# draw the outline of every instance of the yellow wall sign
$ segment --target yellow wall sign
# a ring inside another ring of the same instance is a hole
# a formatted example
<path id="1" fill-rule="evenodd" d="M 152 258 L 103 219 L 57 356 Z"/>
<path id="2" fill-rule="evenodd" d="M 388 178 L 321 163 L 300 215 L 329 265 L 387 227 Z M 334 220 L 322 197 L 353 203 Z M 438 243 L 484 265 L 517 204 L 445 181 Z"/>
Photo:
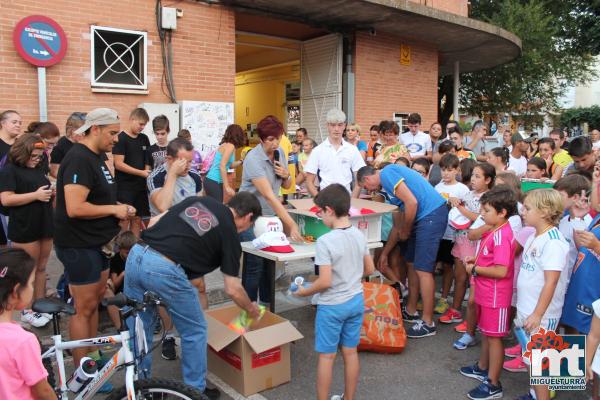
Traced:
<path id="1" fill-rule="evenodd" d="M 407 66 L 411 64 L 411 47 L 407 45 L 401 44 L 400 49 L 400 64 L 403 65 L 407 65 Z"/>

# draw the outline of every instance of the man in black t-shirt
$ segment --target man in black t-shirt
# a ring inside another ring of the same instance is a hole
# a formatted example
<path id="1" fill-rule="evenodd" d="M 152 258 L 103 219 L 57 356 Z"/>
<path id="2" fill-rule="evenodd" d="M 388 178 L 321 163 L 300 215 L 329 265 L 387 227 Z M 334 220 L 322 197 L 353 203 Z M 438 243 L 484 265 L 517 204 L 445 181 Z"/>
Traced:
<path id="1" fill-rule="evenodd" d="M 148 152 L 150 145 L 148 137 L 142 131 L 149 120 L 147 112 L 142 108 L 135 108 L 130 115 L 128 128 L 120 133 L 118 137 L 118 142 L 112 149 L 117 187 L 117 200 L 122 203 L 131 205 L 137 209 L 136 217 L 122 224 L 122 230 L 130 230 L 139 238 L 141 227 L 141 219 L 150 215 L 148 198 L 146 190 L 146 179 L 151 172 Z"/>
<path id="2" fill-rule="evenodd" d="M 69 320 L 70 338 L 74 340 L 93 337 L 97 334 L 98 318 L 98 305 L 105 291 L 108 274 L 108 260 L 103 251 L 102 247 L 108 244 L 119 231 L 119 221 L 135 216 L 135 208 L 126 204 L 117 204 L 115 182 L 103 158 L 104 153 L 111 151 L 120 130 L 120 120 L 115 110 L 100 108 L 88 113 L 84 124 L 75 132 L 84 135 L 82 139 L 69 150 L 59 167 L 56 191 L 56 207 L 54 215 L 54 243 L 57 256 L 64 266 L 69 282 L 69 288 L 74 300 L 76 312 Z M 73 349 L 74 365 L 79 365 L 81 359 L 87 352 L 87 348 Z"/>
<path id="3" fill-rule="evenodd" d="M 151 220 L 150 227 L 141 234 L 145 245 L 137 244 L 131 249 L 126 266 L 124 295 L 141 301 L 146 291 L 155 292 L 168 306 L 168 311 L 181 337 L 183 382 L 204 391 L 211 398 L 218 398 L 217 389 L 206 389 L 207 352 L 207 326 L 196 288 L 190 281 L 219 268 L 223 274 L 225 291 L 237 305 L 248 312 L 253 319 L 259 316 L 258 305 L 250 300 L 239 279 L 241 247 L 237 233 L 248 230 L 262 211 L 257 197 L 247 192 L 240 192 L 224 205 L 209 197 L 189 197 Z M 155 309 L 150 309 L 141 314 L 146 330 L 146 337 L 152 337 Z M 151 353 L 142 360 L 141 371 L 151 371 Z"/>

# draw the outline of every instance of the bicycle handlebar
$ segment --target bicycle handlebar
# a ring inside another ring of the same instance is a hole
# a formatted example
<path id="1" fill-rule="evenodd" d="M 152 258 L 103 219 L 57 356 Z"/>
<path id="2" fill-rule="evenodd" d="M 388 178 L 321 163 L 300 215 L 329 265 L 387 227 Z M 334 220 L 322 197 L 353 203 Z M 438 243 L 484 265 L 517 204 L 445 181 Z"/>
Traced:
<path id="1" fill-rule="evenodd" d="M 124 294 L 120 293 L 115 296 L 111 298 L 103 299 L 102 304 L 104 307 L 112 305 L 121 308 L 128 306 L 135 308 L 142 308 L 148 305 L 157 305 L 166 306 L 166 304 L 153 292 L 148 291 L 144 293 L 144 297 L 142 302 L 132 299 L 128 297 Z"/>

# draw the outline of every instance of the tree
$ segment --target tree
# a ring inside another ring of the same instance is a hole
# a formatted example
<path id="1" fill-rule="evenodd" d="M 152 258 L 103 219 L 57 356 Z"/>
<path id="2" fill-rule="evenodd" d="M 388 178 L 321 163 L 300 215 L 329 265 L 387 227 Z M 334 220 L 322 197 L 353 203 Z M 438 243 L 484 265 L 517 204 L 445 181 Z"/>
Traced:
<path id="1" fill-rule="evenodd" d="M 600 7 L 600 0 L 566 0 L 562 1 L 546 0 L 471 0 L 471 16 L 513 32 L 522 40 L 522 55 L 510 63 L 487 70 L 461 75 L 460 105 L 469 114 L 481 116 L 485 114 L 511 113 L 520 115 L 527 125 L 539 124 L 545 112 L 556 111 L 559 106 L 558 101 L 566 87 L 588 80 L 593 76 L 593 55 L 600 53 L 600 28 L 589 22 L 597 18 Z M 452 76 L 440 78 L 439 93 L 440 107 L 439 116 L 443 123 L 447 121 L 452 111 Z"/>

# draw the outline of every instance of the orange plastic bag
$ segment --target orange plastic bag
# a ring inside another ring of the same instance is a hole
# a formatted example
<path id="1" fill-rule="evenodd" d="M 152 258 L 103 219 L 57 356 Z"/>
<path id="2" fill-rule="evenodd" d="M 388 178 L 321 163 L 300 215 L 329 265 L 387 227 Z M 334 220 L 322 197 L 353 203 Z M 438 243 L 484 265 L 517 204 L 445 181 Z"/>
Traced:
<path id="1" fill-rule="evenodd" d="M 358 347 L 358 351 L 369 351 L 385 353 L 399 353 L 403 351 L 406 345 L 407 338 L 402 319 L 401 308 L 397 291 L 389 285 L 379 283 L 363 282 L 364 296 L 364 305 L 365 309 L 363 323 L 361 329 L 360 343 Z"/>

